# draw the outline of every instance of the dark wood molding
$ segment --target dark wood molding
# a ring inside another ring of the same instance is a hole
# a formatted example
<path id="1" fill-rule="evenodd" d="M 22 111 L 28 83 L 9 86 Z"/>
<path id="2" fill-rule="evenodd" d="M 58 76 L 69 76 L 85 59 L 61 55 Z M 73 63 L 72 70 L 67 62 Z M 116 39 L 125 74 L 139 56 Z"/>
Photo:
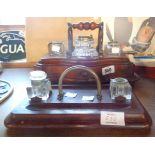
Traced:
<path id="1" fill-rule="evenodd" d="M 137 73 L 142 76 L 145 77 L 150 78 L 154 78 L 155 80 L 155 67 L 139 66 L 136 66 L 135 68 Z"/>

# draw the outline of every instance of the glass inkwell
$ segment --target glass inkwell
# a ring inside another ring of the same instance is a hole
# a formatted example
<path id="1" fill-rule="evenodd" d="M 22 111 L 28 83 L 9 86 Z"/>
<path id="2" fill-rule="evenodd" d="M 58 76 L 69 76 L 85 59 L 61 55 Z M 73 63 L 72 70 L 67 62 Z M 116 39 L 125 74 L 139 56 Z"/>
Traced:
<path id="1" fill-rule="evenodd" d="M 115 101 L 120 100 L 121 100 L 125 101 L 130 102 L 130 101 L 132 97 L 132 88 L 127 79 L 120 77 L 112 79 L 110 81 L 110 89 L 111 99 L 113 100 L 117 100 Z"/>
<path id="2" fill-rule="evenodd" d="M 114 55 L 119 56 L 121 53 L 119 43 L 115 41 L 111 42 L 108 42 L 105 49 L 107 54 L 110 55 Z"/>
<path id="3" fill-rule="evenodd" d="M 72 56 L 75 57 L 81 58 L 84 57 L 98 57 L 98 53 L 96 49 L 93 47 L 94 43 L 94 40 L 92 35 L 88 36 L 78 36 L 75 40 L 75 48 L 73 52 L 72 51 Z"/>
<path id="4" fill-rule="evenodd" d="M 28 98 L 32 100 L 33 99 L 38 99 L 36 98 L 43 100 L 47 100 L 47 99 L 49 96 L 52 88 L 51 87 L 51 83 L 47 78 L 47 74 L 43 71 L 35 70 L 37 71 L 31 71 L 30 73 L 31 87 L 28 87 L 26 88 L 27 92 Z"/>
<path id="5" fill-rule="evenodd" d="M 64 43 L 61 41 L 53 41 L 49 43 L 48 46 L 48 50 L 50 55 L 53 56 L 61 56 L 59 57 L 64 56 L 65 56 L 64 47 Z"/>

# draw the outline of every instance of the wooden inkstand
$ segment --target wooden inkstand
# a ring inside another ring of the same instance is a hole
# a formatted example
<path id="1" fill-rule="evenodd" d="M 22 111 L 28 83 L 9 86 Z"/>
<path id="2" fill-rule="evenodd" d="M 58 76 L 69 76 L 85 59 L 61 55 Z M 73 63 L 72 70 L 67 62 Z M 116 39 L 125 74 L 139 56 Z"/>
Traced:
<path id="1" fill-rule="evenodd" d="M 132 92 L 132 99 L 128 101 L 121 97 L 116 100 L 112 100 L 110 96 L 109 84 L 110 78 L 122 77 L 127 79 L 132 85 L 137 79 L 134 72 L 134 65 L 123 54 L 119 56 L 112 56 L 104 55 L 102 50 L 103 34 L 103 23 L 98 24 L 85 22 L 87 23 L 72 24 L 68 23 L 68 48 L 69 50 L 66 57 L 62 58 L 52 56 L 48 54 L 44 57 L 36 64 L 35 69 L 45 71 L 52 84 L 52 92 L 46 101 L 40 100 L 25 100 L 17 107 L 13 110 L 5 120 L 5 125 L 10 130 L 17 129 L 21 130 L 30 129 L 37 133 L 38 130 L 46 130 L 49 136 L 61 135 L 62 136 L 77 136 L 79 132 L 81 136 L 129 136 L 146 135 L 150 130 L 152 123 L 152 121 L 149 115 L 136 96 Z M 74 49 L 73 42 L 73 29 L 86 30 L 93 30 L 99 28 L 98 43 L 96 49 L 98 52 L 98 57 L 90 57 L 78 58 L 71 56 Z M 119 124 L 117 120 L 119 116 L 111 116 L 115 113 L 119 115 L 119 113 L 123 114 L 123 118 L 124 124 Z M 104 114 L 113 124 L 103 124 Z M 66 93 L 77 94 L 73 97 L 66 96 Z M 93 97 L 93 99 L 89 100 L 82 99 L 84 97 Z M 114 71 L 108 70 L 106 74 L 106 69 L 111 69 Z"/>

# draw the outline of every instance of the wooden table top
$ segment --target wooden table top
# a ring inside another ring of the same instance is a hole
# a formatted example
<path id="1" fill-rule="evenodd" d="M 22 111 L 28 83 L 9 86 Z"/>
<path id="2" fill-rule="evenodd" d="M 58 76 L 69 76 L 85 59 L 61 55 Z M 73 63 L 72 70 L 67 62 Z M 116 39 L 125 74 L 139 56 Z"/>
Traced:
<path id="1" fill-rule="evenodd" d="M 110 136 L 108 135 L 104 135 L 100 132 L 94 134 L 94 132 L 90 131 L 81 130 L 71 131 L 73 130 L 67 131 L 68 130 L 53 131 L 35 130 L 22 131 L 17 131 L 9 132 L 5 126 L 4 125 L 4 120 L 9 113 L 26 97 L 27 97 L 26 92 L 26 86 L 30 86 L 29 73 L 32 69 L 30 68 L 18 68 L 14 69 L 4 69 L 3 73 L 1 75 L 1 80 L 5 80 L 10 82 L 13 85 L 14 89 L 13 93 L 10 97 L 0 104 L 0 135 L 1 137 L 8 136 Z M 153 79 L 141 78 L 140 80 L 136 82 L 133 88 L 134 92 L 137 96 L 150 115 L 152 119 L 153 123 L 152 125 L 151 132 L 147 135 L 145 136 L 155 136 L 155 79 Z M 112 133 L 111 136 L 119 136 L 119 135 Z M 137 136 L 132 134 L 133 135 L 128 134 L 130 135 L 123 135 L 126 136 Z"/>

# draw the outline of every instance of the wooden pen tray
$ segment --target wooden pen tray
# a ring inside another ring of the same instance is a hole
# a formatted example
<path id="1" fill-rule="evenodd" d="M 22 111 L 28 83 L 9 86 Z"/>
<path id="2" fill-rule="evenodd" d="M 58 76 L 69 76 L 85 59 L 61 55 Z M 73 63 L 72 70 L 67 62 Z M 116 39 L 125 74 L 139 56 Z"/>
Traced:
<path id="1" fill-rule="evenodd" d="M 99 129 L 107 132 L 107 128 L 111 132 L 117 130 L 121 132 L 125 130 L 130 132 L 134 131 L 139 132 L 148 133 L 151 127 L 152 121 L 149 115 L 145 109 L 135 95 L 133 93 L 131 102 L 122 103 L 118 103 L 111 100 L 110 96 L 109 87 L 102 87 L 102 101 L 97 100 L 96 95 L 96 88 L 87 86 L 85 88 L 81 88 L 77 86 L 67 86 L 62 88 L 64 92 L 73 92 L 78 94 L 75 98 L 65 97 L 65 95 L 62 101 L 57 100 L 58 91 L 57 87 L 53 88 L 52 94 L 47 101 L 41 102 L 31 103 L 27 99 L 25 100 L 11 112 L 5 120 L 5 126 L 10 129 L 17 129 L 15 128 L 24 129 L 34 128 L 37 129 L 58 129 L 63 128 L 61 129 L 72 128 L 95 129 Z M 103 111 L 120 112 L 124 112 L 125 120 L 125 126 L 105 125 L 100 125 L 101 113 Z M 82 96 L 88 96 L 94 96 L 94 101 L 81 101 Z"/>

